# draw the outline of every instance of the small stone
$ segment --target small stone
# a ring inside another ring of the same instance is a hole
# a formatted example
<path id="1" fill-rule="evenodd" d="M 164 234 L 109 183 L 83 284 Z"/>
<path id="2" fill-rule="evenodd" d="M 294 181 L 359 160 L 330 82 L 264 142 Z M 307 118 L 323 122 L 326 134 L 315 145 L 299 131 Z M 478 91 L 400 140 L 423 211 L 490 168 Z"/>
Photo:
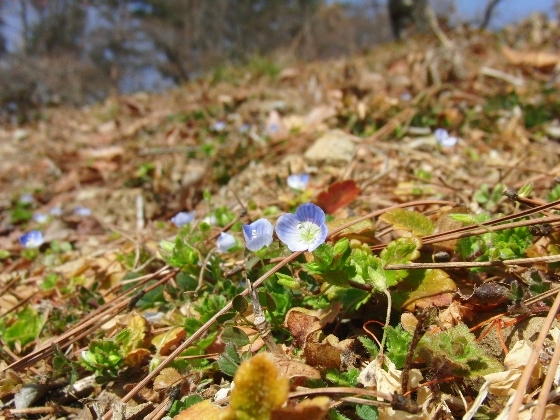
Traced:
<path id="1" fill-rule="evenodd" d="M 313 163 L 325 163 L 335 165 L 343 165 L 349 163 L 354 157 L 356 150 L 357 144 L 360 140 L 358 137 L 348 134 L 341 130 L 330 130 L 321 137 L 305 152 L 304 157 L 309 161 Z"/>
<path id="2" fill-rule="evenodd" d="M 46 392 L 46 386 L 39 384 L 30 383 L 25 385 L 14 395 L 14 401 L 16 409 L 22 409 L 32 407 L 34 403 L 38 401 Z"/>
<path id="3" fill-rule="evenodd" d="M 560 126 L 556 125 L 551 125 L 547 127 L 546 128 L 546 134 L 552 138 L 556 140 L 559 140 L 560 138 Z"/>

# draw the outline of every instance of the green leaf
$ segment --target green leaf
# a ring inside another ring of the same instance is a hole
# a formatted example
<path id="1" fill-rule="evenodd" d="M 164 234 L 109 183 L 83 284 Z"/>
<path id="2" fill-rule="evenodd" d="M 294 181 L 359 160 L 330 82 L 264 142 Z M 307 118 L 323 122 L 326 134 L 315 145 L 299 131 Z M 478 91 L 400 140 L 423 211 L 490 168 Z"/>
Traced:
<path id="1" fill-rule="evenodd" d="M 218 359 L 218 365 L 223 373 L 229 376 L 234 376 L 241 362 L 241 360 L 234 345 L 230 343 L 226 345 L 225 351 L 220 356 Z"/>
<path id="2" fill-rule="evenodd" d="M 234 326 L 226 326 L 223 330 L 221 337 L 221 340 L 225 343 L 231 343 L 238 347 L 241 347 L 245 345 L 249 344 L 250 341 L 246 333 L 238 327 Z"/>
<path id="3" fill-rule="evenodd" d="M 369 352 L 371 356 L 375 358 L 379 353 L 379 348 L 375 342 L 369 338 L 365 336 L 359 336 L 358 339 L 365 349 Z"/>
<path id="4" fill-rule="evenodd" d="M 387 357 L 394 363 L 396 368 L 400 370 L 404 366 L 412 338 L 412 335 L 403 329 L 399 324 L 396 328 L 389 326 L 385 328 L 387 353 L 386 353 Z"/>
<path id="5" fill-rule="evenodd" d="M 32 307 L 28 306 L 17 314 L 17 319 L 10 327 L 6 328 L 3 338 L 6 343 L 12 347 L 13 347 L 17 341 L 23 347 L 36 339 L 41 331 L 45 321 L 44 315 L 38 314 Z"/>
<path id="6" fill-rule="evenodd" d="M 232 305 L 235 311 L 241 314 L 245 313 L 248 309 L 248 305 L 247 301 L 245 297 L 241 295 L 237 295 L 233 298 L 232 303 Z"/>
<path id="7" fill-rule="evenodd" d="M 379 416 L 379 413 L 377 407 L 366 405 L 357 405 L 356 408 L 356 413 L 359 418 L 363 420 L 378 420 Z"/>
<path id="8" fill-rule="evenodd" d="M 432 234 L 435 227 L 431 220 L 426 216 L 420 213 L 399 208 L 390 211 L 380 216 L 380 219 L 392 225 L 395 229 L 408 231 L 417 236 L 424 236 Z"/>
<path id="9" fill-rule="evenodd" d="M 427 359 L 432 366 L 438 366 L 438 370 L 446 370 L 450 371 L 456 375 L 464 377 L 475 377 L 497 372 L 504 369 L 497 360 L 486 354 L 482 347 L 476 341 L 476 337 L 471 333 L 466 325 L 460 324 L 447 330 L 432 334 L 425 335 L 419 342 L 417 351 L 423 358 Z"/>
<path id="10" fill-rule="evenodd" d="M 300 283 L 294 278 L 291 276 L 286 275 L 281 273 L 276 273 L 277 279 L 278 279 L 278 283 L 288 288 L 295 290 L 299 290 L 301 287 Z"/>

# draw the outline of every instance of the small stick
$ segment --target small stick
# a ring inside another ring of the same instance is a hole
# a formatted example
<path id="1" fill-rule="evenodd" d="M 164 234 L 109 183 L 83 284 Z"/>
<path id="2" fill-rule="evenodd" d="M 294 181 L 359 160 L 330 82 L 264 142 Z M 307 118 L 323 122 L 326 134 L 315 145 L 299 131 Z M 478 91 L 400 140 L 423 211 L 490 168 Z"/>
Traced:
<path id="1" fill-rule="evenodd" d="M 249 279 L 246 279 L 250 297 L 252 302 L 253 307 L 254 319 L 254 324 L 261 337 L 267 346 L 270 351 L 277 354 L 284 355 L 281 350 L 275 342 L 273 337 L 269 326 L 266 320 L 265 313 L 259 301 L 258 295 L 255 289 L 253 288 Z"/>

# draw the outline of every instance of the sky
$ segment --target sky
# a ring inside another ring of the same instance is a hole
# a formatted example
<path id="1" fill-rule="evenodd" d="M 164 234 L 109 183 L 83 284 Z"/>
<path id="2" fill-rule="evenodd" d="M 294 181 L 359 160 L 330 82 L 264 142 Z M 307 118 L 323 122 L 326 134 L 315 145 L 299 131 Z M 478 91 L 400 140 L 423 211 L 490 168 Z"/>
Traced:
<path id="1" fill-rule="evenodd" d="M 491 28 L 499 28 L 509 23 L 520 20 L 534 12 L 543 12 L 550 16 L 555 16 L 554 7 L 555 0 L 502 0 L 496 8 L 491 24 Z M 459 18 L 470 20 L 478 18 L 479 20 L 482 18 L 485 6 L 489 0 L 456 0 L 455 3 L 457 6 Z"/>

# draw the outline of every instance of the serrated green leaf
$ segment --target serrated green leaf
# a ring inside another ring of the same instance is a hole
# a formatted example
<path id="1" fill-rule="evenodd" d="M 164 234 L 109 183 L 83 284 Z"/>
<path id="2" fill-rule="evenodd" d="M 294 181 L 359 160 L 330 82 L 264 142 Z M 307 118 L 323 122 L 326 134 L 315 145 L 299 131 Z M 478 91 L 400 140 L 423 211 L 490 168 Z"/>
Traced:
<path id="1" fill-rule="evenodd" d="M 403 209 L 395 209 L 381 215 L 380 219 L 392 225 L 395 229 L 408 231 L 417 236 L 424 236 L 432 234 L 434 230 L 434 225 L 430 219 L 424 215 L 420 213 Z"/>
<path id="2" fill-rule="evenodd" d="M 43 327 L 45 320 L 44 315 L 38 314 L 32 307 L 28 306 L 17 314 L 17 319 L 10 327 L 6 328 L 3 338 L 6 343 L 12 347 L 16 342 L 20 343 L 22 347 L 33 341 L 37 338 Z"/>
<path id="3" fill-rule="evenodd" d="M 403 329 L 399 324 L 396 328 L 389 326 L 385 328 L 386 342 L 387 351 L 386 354 L 389 359 L 394 363 L 396 368 L 400 369 L 404 366 L 409 349 L 412 338 L 412 335 Z"/>
<path id="4" fill-rule="evenodd" d="M 356 406 L 356 413 L 359 418 L 363 420 L 378 420 L 379 417 L 379 413 L 377 407 L 366 405 L 361 404 Z"/>

